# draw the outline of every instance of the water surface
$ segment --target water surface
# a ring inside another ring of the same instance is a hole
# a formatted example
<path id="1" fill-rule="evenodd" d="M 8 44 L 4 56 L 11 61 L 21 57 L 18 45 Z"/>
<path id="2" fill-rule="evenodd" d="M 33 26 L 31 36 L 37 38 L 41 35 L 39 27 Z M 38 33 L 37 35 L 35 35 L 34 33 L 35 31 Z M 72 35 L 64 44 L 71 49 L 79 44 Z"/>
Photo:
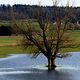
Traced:
<path id="1" fill-rule="evenodd" d="M 33 56 L 30 55 L 22 54 L 13 55 L 15 54 L 9 56 L 6 58 L 0 58 L 0 80 L 80 80 L 80 54 L 79 52 L 75 52 L 70 54 L 73 55 L 65 58 L 60 59 L 56 59 L 56 63 L 58 67 L 56 67 L 56 71 L 48 72 L 46 67 L 45 66 L 47 62 L 47 59 L 44 57 L 46 56 L 40 55 L 35 59 L 31 57 Z"/>

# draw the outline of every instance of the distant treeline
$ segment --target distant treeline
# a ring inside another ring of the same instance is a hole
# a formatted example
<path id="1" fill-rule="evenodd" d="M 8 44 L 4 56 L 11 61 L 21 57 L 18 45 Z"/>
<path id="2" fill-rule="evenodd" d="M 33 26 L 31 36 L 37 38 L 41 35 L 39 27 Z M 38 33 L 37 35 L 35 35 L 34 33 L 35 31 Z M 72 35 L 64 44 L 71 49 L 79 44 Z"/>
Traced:
<path id="1" fill-rule="evenodd" d="M 8 20 L 12 19 L 12 14 L 15 13 L 16 14 L 16 18 L 19 19 L 27 19 L 25 18 L 31 19 L 35 19 L 35 11 L 38 11 L 40 7 L 36 5 L 30 6 L 32 5 L 21 5 L 17 4 L 12 6 L 8 5 L 3 5 L 5 4 L 1 5 L 0 6 L 0 20 Z M 55 14 L 54 9 L 55 11 L 55 6 L 45 6 L 47 7 L 41 6 L 42 10 L 42 16 L 43 18 L 47 18 L 48 17 L 51 21 L 55 21 L 56 17 L 55 19 Z M 80 20 L 80 7 L 73 7 L 72 9 L 73 13 L 73 17 L 71 18 L 73 23 L 79 20 Z M 64 7 L 57 7 L 57 10 L 59 8 L 60 11 L 59 14 L 62 19 L 65 15 L 65 9 L 67 8 Z"/>

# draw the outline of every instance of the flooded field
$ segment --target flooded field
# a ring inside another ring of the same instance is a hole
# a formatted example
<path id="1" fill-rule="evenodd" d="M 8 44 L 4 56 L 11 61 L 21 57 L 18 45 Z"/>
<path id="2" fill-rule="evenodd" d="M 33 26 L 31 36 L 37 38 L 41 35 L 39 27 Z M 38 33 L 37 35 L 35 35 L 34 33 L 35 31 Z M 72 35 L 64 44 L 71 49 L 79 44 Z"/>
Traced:
<path id="1" fill-rule="evenodd" d="M 56 71 L 49 72 L 47 71 L 47 67 L 44 66 L 47 64 L 47 59 L 42 55 L 40 55 L 35 59 L 31 57 L 33 56 L 24 54 L 19 54 L 15 55 L 13 54 L 5 58 L 0 58 L 0 80 L 80 80 L 80 53 L 78 52 L 73 52 L 75 53 L 71 53 L 71 56 L 64 58 L 60 59 L 56 59 L 56 65 L 57 63 Z"/>

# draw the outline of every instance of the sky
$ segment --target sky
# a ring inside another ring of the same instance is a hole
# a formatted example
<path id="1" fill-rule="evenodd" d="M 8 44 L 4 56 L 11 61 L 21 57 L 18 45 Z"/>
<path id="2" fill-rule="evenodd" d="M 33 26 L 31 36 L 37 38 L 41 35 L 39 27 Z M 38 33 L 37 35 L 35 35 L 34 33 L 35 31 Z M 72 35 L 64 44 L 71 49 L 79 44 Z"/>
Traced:
<path id="1" fill-rule="evenodd" d="M 29 5 L 27 4 L 34 5 L 39 5 L 39 2 L 42 4 L 40 5 L 47 6 L 45 5 L 52 6 L 53 3 L 52 0 L 0 0 L 0 4 L 8 4 L 12 5 L 17 4 L 25 4 Z M 80 0 L 62 0 L 58 0 L 59 4 L 58 2 L 59 7 L 61 4 L 61 6 L 65 6 L 67 3 L 69 1 L 69 4 L 72 6 L 80 6 Z M 55 1 L 56 0 L 54 0 L 54 1 Z"/>

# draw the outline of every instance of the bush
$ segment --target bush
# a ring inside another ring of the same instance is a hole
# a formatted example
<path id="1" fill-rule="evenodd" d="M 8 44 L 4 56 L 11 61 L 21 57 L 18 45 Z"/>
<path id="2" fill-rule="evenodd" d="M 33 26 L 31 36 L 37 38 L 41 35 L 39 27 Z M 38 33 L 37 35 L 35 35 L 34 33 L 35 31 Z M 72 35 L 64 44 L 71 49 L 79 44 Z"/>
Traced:
<path id="1" fill-rule="evenodd" d="M 12 34 L 11 27 L 9 26 L 3 26 L 3 24 L 0 28 L 0 36 L 11 36 Z"/>

